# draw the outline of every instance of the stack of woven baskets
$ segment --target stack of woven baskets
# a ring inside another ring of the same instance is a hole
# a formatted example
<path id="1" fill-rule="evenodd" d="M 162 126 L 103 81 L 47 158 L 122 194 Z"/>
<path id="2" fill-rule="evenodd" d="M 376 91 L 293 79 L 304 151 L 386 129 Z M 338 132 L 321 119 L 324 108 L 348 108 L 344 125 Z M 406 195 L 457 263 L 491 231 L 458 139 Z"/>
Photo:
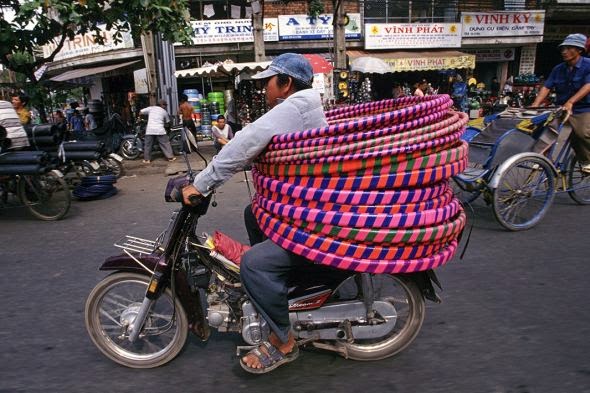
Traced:
<path id="1" fill-rule="evenodd" d="M 459 201 L 454 198 L 448 179 L 466 168 L 468 145 L 459 139 L 469 118 L 465 114 L 449 111 L 453 101 L 446 95 L 422 97 L 411 97 L 367 103 L 333 110 L 327 113 L 328 127 L 276 136 L 254 167 L 253 172 L 257 193 L 253 201 L 253 210 L 265 234 L 276 243 L 317 263 L 357 272 L 390 273 L 412 272 L 432 269 L 449 261 L 456 252 L 458 238 L 467 221 Z"/>

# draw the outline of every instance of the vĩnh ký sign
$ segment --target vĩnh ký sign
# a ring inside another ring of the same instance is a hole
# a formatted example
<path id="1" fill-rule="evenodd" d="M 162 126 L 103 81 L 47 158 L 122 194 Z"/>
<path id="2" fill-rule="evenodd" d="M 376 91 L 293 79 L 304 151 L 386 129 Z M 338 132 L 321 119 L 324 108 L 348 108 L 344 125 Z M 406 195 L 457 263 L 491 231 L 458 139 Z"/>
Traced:
<path id="1" fill-rule="evenodd" d="M 544 28 L 545 10 L 531 10 L 529 11 L 507 12 L 500 11 L 477 13 L 461 13 L 463 37 L 486 37 L 509 36 L 542 36 Z"/>
<path id="2" fill-rule="evenodd" d="M 456 23 L 425 23 L 403 24 L 387 24 L 365 23 L 365 48 L 368 49 L 435 48 L 456 48 L 461 47 L 461 25 Z"/>
<path id="3" fill-rule="evenodd" d="M 227 43 L 254 42 L 252 22 L 252 19 L 229 19 L 223 20 L 190 21 L 195 34 L 192 41 L 194 45 L 210 44 Z M 264 34 L 264 41 L 278 41 L 278 23 L 277 18 L 264 18 L 263 22 Z"/>
<path id="4" fill-rule="evenodd" d="M 281 41 L 286 40 L 305 40 L 328 39 L 333 37 L 333 16 L 330 14 L 321 14 L 316 17 L 312 17 L 307 15 L 278 15 L 279 31 L 279 38 Z M 348 39 L 361 39 L 361 21 L 360 14 L 351 13 L 347 15 L 345 22 L 345 37 Z"/>

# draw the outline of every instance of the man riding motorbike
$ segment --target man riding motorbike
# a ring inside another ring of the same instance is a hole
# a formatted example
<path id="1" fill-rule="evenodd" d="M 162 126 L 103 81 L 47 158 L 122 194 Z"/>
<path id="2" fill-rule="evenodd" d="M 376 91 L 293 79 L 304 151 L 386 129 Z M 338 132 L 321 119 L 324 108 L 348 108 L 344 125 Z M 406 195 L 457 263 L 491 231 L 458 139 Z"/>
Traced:
<path id="1" fill-rule="evenodd" d="M 311 89 L 313 74 L 312 67 L 306 58 L 298 54 L 286 53 L 275 58 L 268 69 L 255 75 L 254 79 L 262 80 L 265 87 L 266 103 L 271 110 L 254 122 L 242 129 L 195 179 L 193 184 L 183 188 L 184 203 L 189 204 L 189 197 L 196 195 L 206 195 L 255 160 L 263 151 L 273 136 L 307 129 L 327 126 L 319 93 Z M 258 374 L 267 372 L 298 357 L 298 348 L 290 330 L 287 294 L 287 280 L 290 271 L 299 264 L 308 263 L 303 258 L 283 249 L 268 239 L 255 245 L 243 255 L 240 272 L 242 283 L 250 299 L 269 325 L 272 331 L 267 342 L 252 350 L 240 360 L 241 365 L 246 371 Z M 250 225 L 257 226 L 247 208 L 246 218 Z M 257 228 L 249 228 L 249 232 L 255 232 Z"/>

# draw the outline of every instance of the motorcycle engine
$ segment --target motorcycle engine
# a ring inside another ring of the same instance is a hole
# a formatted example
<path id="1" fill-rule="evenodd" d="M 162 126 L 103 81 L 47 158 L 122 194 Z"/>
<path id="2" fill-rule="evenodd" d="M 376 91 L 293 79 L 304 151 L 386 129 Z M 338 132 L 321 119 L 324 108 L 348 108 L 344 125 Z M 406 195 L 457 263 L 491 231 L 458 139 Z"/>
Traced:
<path id="1" fill-rule="evenodd" d="M 252 304 L 248 300 L 242 304 L 242 311 L 243 315 L 242 320 L 242 338 L 250 345 L 257 345 L 267 340 L 270 333 L 270 329 L 264 318 L 260 317 Z"/>
<path id="2" fill-rule="evenodd" d="M 224 298 L 223 292 L 213 292 L 208 295 L 207 301 L 209 306 L 207 311 L 208 311 L 207 317 L 209 325 L 216 328 L 221 332 L 234 331 L 239 330 L 234 327 L 236 321 L 232 316 L 231 309 L 230 307 Z"/>

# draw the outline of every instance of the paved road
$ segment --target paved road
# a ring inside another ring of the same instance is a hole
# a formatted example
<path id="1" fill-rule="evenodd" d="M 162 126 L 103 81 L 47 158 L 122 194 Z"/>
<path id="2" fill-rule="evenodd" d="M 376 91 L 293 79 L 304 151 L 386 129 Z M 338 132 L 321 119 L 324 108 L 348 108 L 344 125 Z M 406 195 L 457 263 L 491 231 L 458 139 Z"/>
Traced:
<path id="1" fill-rule="evenodd" d="M 205 391 L 298 392 L 338 391 L 405 392 L 590 392 L 590 309 L 587 304 L 588 286 L 585 281 L 590 271 L 587 241 L 590 208 L 576 206 L 565 197 L 559 197 L 543 223 L 533 230 L 521 233 L 505 233 L 493 220 L 491 211 L 479 204 L 470 216 L 474 227 L 465 257 L 437 270 L 444 287 L 442 304 L 428 303 L 426 319 L 420 335 L 406 351 L 394 358 L 368 363 L 346 360 L 330 353 L 306 349 L 297 362 L 262 377 L 249 376 L 241 370 L 234 355 L 239 336 L 215 334 L 207 344 L 192 338 L 183 353 L 167 366 L 152 370 L 131 370 L 112 363 L 95 350 L 86 333 L 83 320 L 84 301 L 91 288 L 105 275 L 96 269 L 105 257 L 117 252 L 111 245 L 126 233 L 153 239 L 164 227 L 174 206 L 163 202 L 162 196 L 166 178 L 159 173 L 125 178 L 118 183 L 121 193 L 105 201 L 75 202 L 66 220 L 53 223 L 36 221 L 21 210 L 0 211 L 0 241 L 2 245 L 0 287 L 0 392 L 127 392 L 150 391 L 181 392 Z M 247 238 L 241 222 L 242 209 L 248 199 L 243 177 L 236 176 L 218 192 L 218 208 L 212 208 L 201 224 L 205 230 L 220 229 L 243 241 Z"/>

